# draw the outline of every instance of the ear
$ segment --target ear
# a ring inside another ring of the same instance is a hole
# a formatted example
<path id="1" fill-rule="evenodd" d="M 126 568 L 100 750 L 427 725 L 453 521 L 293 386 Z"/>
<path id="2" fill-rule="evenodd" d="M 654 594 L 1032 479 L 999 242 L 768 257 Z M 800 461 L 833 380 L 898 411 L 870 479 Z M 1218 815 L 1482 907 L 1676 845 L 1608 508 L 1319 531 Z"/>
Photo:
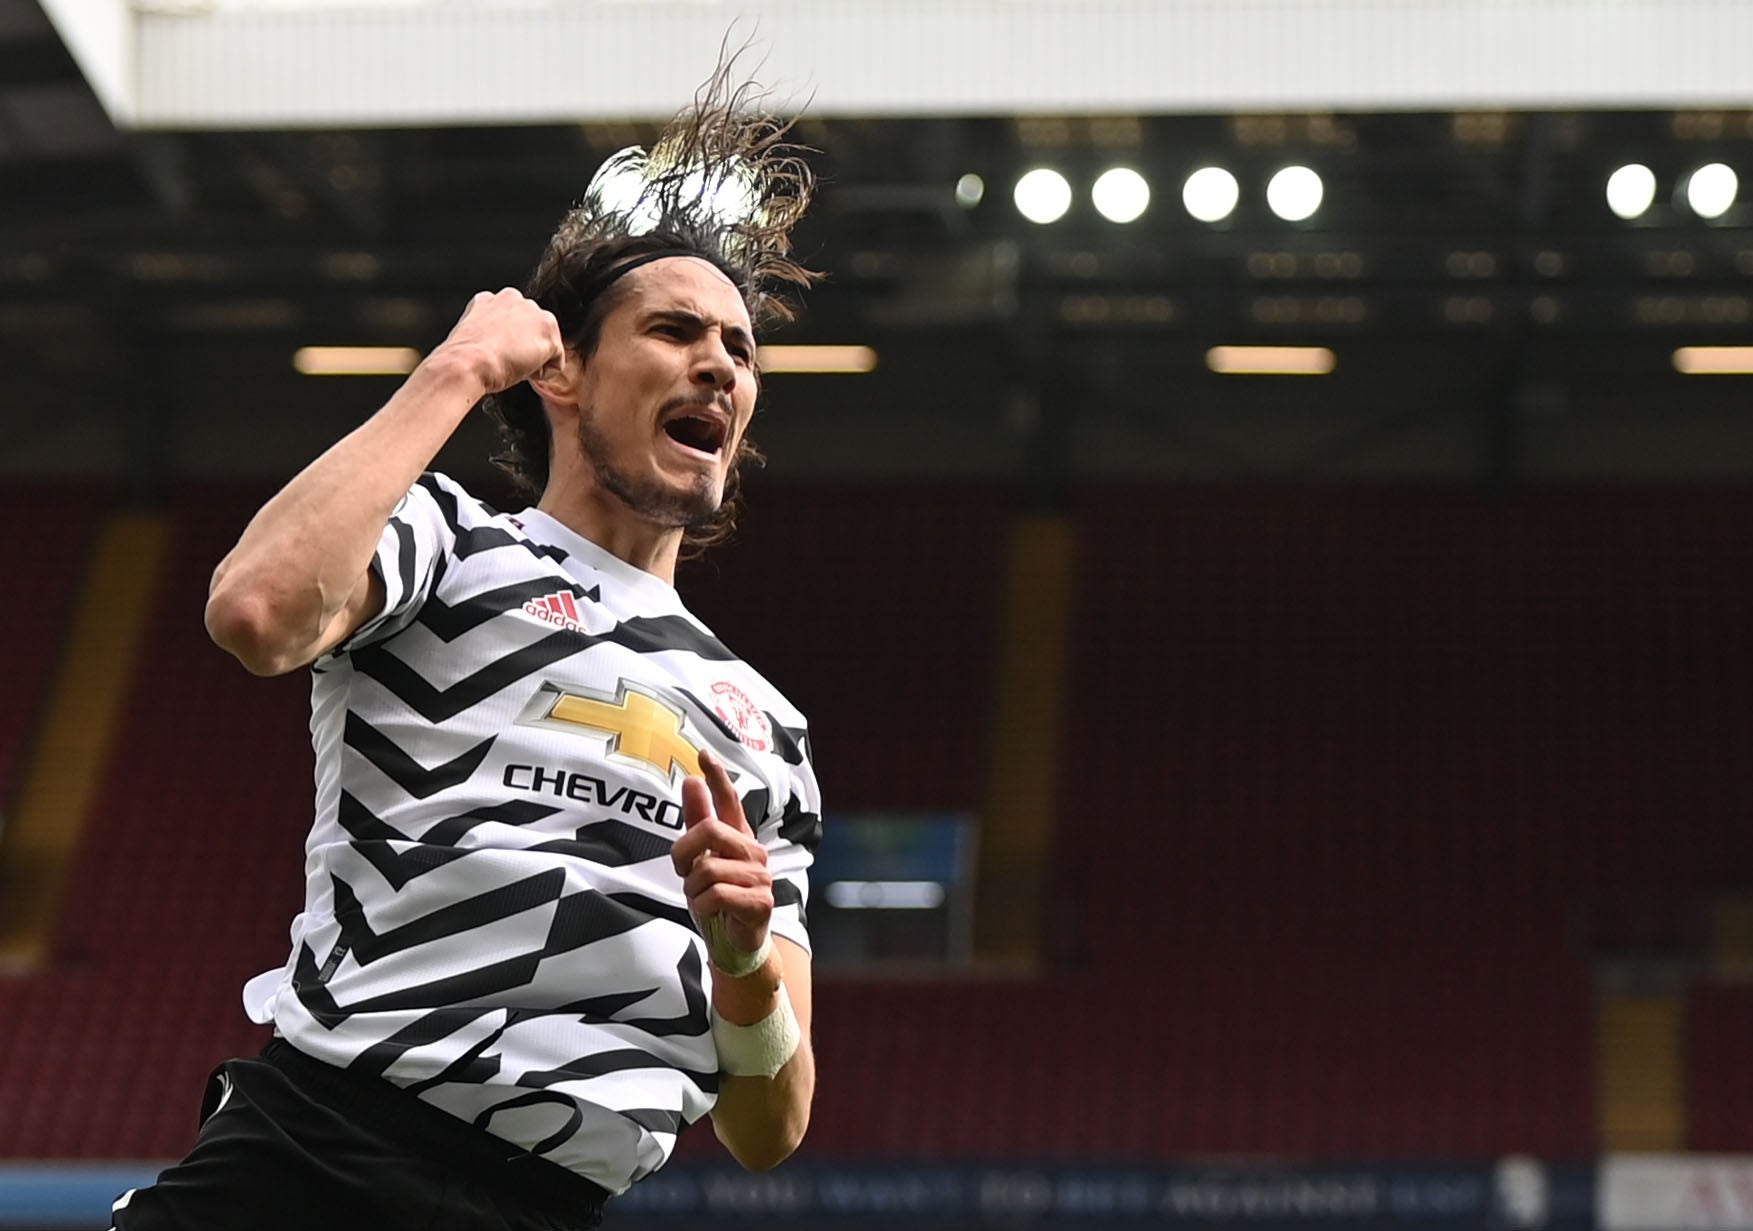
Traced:
<path id="1" fill-rule="evenodd" d="M 583 371 L 583 363 L 574 351 L 567 347 L 557 368 L 549 368 L 529 379 L 528 383 L 550 410 L 577 411 L 579 404 L 579 394 Z"/>

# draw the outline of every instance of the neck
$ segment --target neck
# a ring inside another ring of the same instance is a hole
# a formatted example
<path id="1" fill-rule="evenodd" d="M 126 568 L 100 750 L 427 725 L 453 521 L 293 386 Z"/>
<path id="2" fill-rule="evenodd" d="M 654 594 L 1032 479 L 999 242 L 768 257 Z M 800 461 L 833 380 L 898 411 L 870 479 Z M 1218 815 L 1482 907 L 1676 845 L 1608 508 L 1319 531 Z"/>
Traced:
<path id="1" fill-rule="evenodd" d="M 587 467 L 569 467 L 552 474 L 537 507 L 569 529 L 627 563 L 674 586 L 675 569 L 683 536 L 682 528 L 657 525 L 635 514 L 620 498 L 597 483 Z"/>

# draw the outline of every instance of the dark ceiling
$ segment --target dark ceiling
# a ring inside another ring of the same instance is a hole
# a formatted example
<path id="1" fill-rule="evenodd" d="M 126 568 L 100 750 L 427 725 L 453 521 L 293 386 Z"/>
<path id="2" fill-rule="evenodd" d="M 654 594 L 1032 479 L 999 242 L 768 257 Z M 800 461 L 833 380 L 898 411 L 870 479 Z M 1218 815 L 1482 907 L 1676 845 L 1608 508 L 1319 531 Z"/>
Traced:
<path id="1" fill-rule="evenodd" d="M 1501 480 L 1519 473 L 1621 473 L 1753 475 L 1753 442 L 1740 427 L 1744 382 L 1677 378 L 1668 357 L 1678 343 L 1748 341 L 1753 212 L 1745 204 L 1707 225 L 1667 198 L 1682 172 L 1718 159 L 1753 177 L 1753 119 L 1745 112 L 1212 115 L 1191 117 L 807 119 L 798 126 L 825 184 L 798 246 L 829 277 L 783 340 L 871 343 L 883 358 L 871 377 L 772 378 L 770 399 L 811 419 L 780 430 L 806 470 L 1347 475 L 1353 472 Z M 316 396 L 290 372 L 290 352 L 304 343 L 377 342 L 431 346 L 474 290 L 521 282 L 552 225 L 607 153 L 651 136 L 649 124 L 371 131 L 116 133 L 34 0 L 0 0 L 0 355 L 13 379 L 0 416 L 0 469 L 16 472 L 83 453 L 45 420 L 96 424 L 90 464 L 201 473 L 238 465 L 278 470 L 384 395 L 379 382 L 329 383 L 309 433 L 213 434 L 217 418 L 263 420 Z M 1319 381 L 1213 377 L 1203 369 L 1205 347 L 1242 340 L 1330 344 L 1341 370 Z M 1245 193 L 1237 216 L 1216 228 L 1192 221 L 1178 203 L 1180 179 L 1208 161 L 1234 169 Z M 1327 198 L 1312 223 L 1281 224 L 1259 204 L 1266 174 L 1292 160 L 1321 171 Z M 1156 198 L 1140 222 L 1120 227 L 1095 216 L 1085 190 L 1097 171 L 1120 162 L 1145 172 Z M 1009 202 L 1010 182 L 1033 164 L 1063 169 L 1082 198 L 1062 223 L 1025 223 Z M 1664 187 L 1655 211 L 1634 225 L 1613 218 L 1602 200 L 1606 173 L 1627 159 L 1649 163 Z M 951 189 L 969 171 L 990 186 L 980 206 L 960 208 Z"/>

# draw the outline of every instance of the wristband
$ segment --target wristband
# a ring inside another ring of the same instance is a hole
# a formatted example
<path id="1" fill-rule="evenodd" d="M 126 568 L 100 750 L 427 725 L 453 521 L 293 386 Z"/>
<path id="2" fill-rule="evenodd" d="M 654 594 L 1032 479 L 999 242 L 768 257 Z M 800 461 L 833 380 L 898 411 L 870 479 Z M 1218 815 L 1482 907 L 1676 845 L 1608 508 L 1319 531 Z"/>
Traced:
<path id="1" fill-rule="evenodd" d="M 711 1011 L 711 1031 L 718 1057 L 720 1071 L 728 1075 L 773 1078 L 794 1055 L 801 1041 L 801 1031 L 785 988 L 779 984 L 777 1008 L 764 1019 L 749 1026 L 736 1025 L 721 1017 L 715 1009 Z"/>
<path id="2" fill-rule="evenodd" d="M 715 913 L 700 923 L 700 930 L 706 944 L 709 961 L 716 970 L 729 977 L 736 978 L 743 977 L 761 968 L 766 962 L 772 951 L 771 935 L 764 939 L 760 947 L 754 952 L 743 951 L 729 941 L 722 915 Z"/>

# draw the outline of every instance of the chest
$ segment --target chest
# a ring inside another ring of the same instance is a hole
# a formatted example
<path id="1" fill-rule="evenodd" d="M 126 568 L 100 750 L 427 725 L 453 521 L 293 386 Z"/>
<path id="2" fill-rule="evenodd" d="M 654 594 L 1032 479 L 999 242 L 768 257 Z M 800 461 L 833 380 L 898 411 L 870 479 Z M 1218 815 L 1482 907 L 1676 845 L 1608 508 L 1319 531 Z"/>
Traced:
<path id="1" fill-rule="evenodd" d="M 681 831 L 681 783 L 700 772 L 700 752 L 710 748 L 730 769 L 755 825 L 783 806 L 794 785 L 780 737 L 789 708 L 765 681 L 687 614 L 605 602 L 600 590 L 562 577 L 544 576 L 459 597 L 439 592 L 408 630 L 356 656 L 355 666 L 385 703 L 386 718 L 434 754 L 476 762 L 457 787 L 538 808 L 561 828 L 609 818 L 672 835 Z"/>

